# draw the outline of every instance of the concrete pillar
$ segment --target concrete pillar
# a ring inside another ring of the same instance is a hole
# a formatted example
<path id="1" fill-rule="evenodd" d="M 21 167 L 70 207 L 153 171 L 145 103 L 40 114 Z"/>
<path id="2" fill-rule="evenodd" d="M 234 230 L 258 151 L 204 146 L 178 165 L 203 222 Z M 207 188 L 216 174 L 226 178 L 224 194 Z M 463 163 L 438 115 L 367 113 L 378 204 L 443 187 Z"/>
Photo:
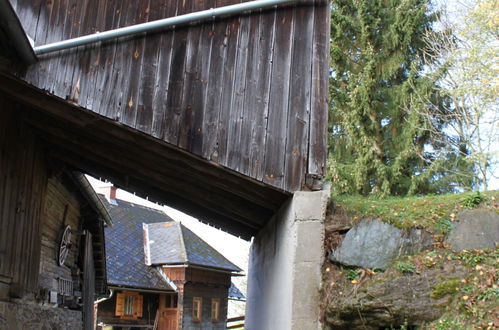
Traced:
<path id="1" fill-rule="evenodd" d="M 314 192 L 298 192 L 287 202 L 267 225 L 258 234 L 253 240 L 250 252 L 245 329 L 256 330 L 319 329 L 319 292 L 321 281 L 321 267 L 323 260 L 324 221 L 329 192 L 329 190 Z"/>

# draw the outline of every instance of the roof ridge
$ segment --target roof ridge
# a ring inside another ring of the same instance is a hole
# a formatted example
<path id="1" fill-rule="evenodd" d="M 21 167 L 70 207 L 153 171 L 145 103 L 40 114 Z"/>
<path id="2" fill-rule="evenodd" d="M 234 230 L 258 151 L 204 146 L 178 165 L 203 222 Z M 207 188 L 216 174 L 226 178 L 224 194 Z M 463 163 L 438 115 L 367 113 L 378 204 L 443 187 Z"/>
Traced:
<path id="1" fill-rule="evenodd" d="M 190 232 L 193 235 L 199 239 L 202 243 L 206 245 L 216 253 L 220 256 L 227 262 L 231 265 L 238 269 L 240 271 L 242 271 L 242 269 L 227 258 L 221 252 L 214 248 L 214 247 L 204 240 L 191 230 L 179 222 L 181 230 L 183 228 L 184 228 Z M 182 234 L 182 243 L 185 250 L 184 236 L 183 231 Z M 219 268 L 223 269 L 225 267 L 212 267 L 215 268 Z"/>
<path id="2" fill-rule="evenodd" d="M 176 221 L 172 218 L 165 212 L 163 210 L 154 208 L 140 204 L 125 200 L 117 198 L 114 200 L 121 202 L 127 203 L 133 205 L 133 207 L 138 207 L 149 210 L 154 211 L 163 215 L 167 216 L 172 221 Z M 104 194 L 100 193 L 97 194 L 105 197 Z M 160 206 L 163 207 L 165 206 Z"/>
<path id="3" fill-rule="evenodd" d="M 178 224 L 180 231 L 180 238 L 182 249 L 182 255 L 186 263 L 190 262 L 189 261 L 186 248 L 185 245 L 184 235 L 183 231 L 183 227 L 184 227 L 180 221 L 174 221 Z"/>

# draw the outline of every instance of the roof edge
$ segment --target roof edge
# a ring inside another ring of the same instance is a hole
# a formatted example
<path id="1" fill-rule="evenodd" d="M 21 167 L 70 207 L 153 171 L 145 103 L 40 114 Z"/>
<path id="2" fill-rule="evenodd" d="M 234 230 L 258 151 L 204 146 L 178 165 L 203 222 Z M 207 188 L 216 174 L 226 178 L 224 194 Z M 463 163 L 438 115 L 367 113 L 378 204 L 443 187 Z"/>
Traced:
<path id="1" fill-rule="evenodd" d="M 17 14 L 8 0 L 0 0 L 0 21 L 5 29 L 7 34 L 10 36 L 9 40 L 12 45 L 15 49 L 18 54 L 25 64 L 32 64 L 37 62 L 37 58 L 35 54 L 31 43 L 17 15 Z"/>

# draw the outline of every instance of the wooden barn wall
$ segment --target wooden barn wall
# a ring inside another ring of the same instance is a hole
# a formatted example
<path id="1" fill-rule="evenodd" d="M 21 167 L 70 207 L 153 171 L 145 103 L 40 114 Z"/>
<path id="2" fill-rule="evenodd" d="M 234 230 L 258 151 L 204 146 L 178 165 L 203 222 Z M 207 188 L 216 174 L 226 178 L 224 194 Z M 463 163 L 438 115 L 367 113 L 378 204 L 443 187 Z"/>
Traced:
<path id="1" fill-rule="evenodd" d="M 43 56 L 39 63 L 29 68 L 23 79 L 70 102 L 76 103 L 95 112 L 256 179 L 288 191 L 301 190 L 306 174 L 323 177 L 326 149 L 329 10 L 326 0 L 301 1 L 299 5 L 219 20 L 135 38 L 130 37 Z M 86 0 L 10 0 L 28 34 L 39 45 L 143 22 L 241 2 L 236 0 L 143 0 L 110 0 L 106 1 Z"/>
<path id="2" fill-rule="evenodd" d="M 46 169 L 43 151 L 31 131 L 23 122 L 23 109 L 17 106 L 9 99 L 0 94 L 0 282 L 10 285 L 11 295 L 20 296 L 30 293 L 36 293 L 39 270 L 40 246 L 40 233 L 42 214 L 43 200 L 46 184 Z"/>
<path id="3" fill-rule="evenodd" d="M 41 254 L 39 286 L 47 290 L 58 291 L 58 284 L 57 279 L 60 278 L 72 281 L 73 278 L 71 269 L 77 269 L 78 263 L 80 237 L 77 233 L 81 231 L 80 216 L 80 204 L 76 197 L 66 189 L 61 182 L 55 177 L 48 178 L 45 201 L 43 211 L 43 216 L 41 234 Z M 72 246 L 69 252 L 64 266 L 59 266 L 57 258 L 62 231 L 65 225 L 70 225 L 73 232 L 71 239 Z"/>

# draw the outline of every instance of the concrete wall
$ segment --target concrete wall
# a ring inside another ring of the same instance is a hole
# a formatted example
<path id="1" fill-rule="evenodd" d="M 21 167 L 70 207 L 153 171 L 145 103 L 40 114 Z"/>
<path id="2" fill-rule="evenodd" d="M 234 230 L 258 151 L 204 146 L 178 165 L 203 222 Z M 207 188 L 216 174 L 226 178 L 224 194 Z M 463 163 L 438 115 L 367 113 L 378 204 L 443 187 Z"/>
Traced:
<path id="1" fill-rule="evenodd" d="M 286 203 L 272 220 L 253 240 L 250 253 L 246 313 L 246 329 L 277 329 L 281 330 L 292 329 L 319 329 L 319 292 L 321 280 L 321 267 L 324 255 L 323 247 L 325 214 L 329 192 L 325 190 L 317 192 L 298 192 Z"/>

